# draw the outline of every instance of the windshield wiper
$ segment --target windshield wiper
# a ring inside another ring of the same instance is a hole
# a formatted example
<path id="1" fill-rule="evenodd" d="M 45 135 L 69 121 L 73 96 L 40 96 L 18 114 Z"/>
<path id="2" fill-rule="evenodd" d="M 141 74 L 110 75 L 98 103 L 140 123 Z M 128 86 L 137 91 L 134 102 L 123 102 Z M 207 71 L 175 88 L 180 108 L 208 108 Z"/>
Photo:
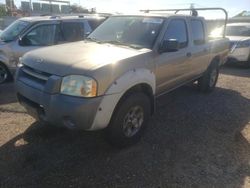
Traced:
<path id="1" fill-rule="evenodd" d="M 137 45 L 130 44 L 124 43 L 120 41 L 115 40 L 113 41 L 103 41 L 104 43 L 108 43 L 116 45 L 120 45 L 130 47 L 136 49 L 141 49 L 143 48 Z"/>
<path id="2" fill-rule="evenodd" d="M 98 43 L 102 43 L 103 42 L 95 38 L 87 38 L 84 40 L 86 40 Z"/>

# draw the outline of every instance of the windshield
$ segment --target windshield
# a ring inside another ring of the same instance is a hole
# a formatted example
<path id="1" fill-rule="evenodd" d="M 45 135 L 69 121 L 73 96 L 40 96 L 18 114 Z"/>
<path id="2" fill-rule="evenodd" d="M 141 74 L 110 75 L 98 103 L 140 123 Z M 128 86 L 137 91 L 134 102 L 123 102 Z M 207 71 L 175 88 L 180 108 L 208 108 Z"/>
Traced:
<path id="1" fill-rule="evenodd" d="M 93 40 L 97 42 L 106 43 L 110 43 L 119 45 L 123 45 L 135 48 L 152 48 L 154 42 L 157 37 L 162 25 L 164 20 L 161 18 L 148 17 L 132 16 L 115 16 L 117 17 L 112 17 L 107 20 L 91 33 L 88 38 Z"/>
<path id="2" fill-rule="evenodd" d="M 227 26 L 226 31 L 226 35 L 229 36 L 250 36 L 250 26 Z"/>
<path id="3" fill-rule="evenodd" d="M 18 20 L 14 22 L 10 25 L 1 33 L 0 34 L 0 39 L 5 42 L 14 40 L 29 24 L 29 22 L 27 22 Z"/>

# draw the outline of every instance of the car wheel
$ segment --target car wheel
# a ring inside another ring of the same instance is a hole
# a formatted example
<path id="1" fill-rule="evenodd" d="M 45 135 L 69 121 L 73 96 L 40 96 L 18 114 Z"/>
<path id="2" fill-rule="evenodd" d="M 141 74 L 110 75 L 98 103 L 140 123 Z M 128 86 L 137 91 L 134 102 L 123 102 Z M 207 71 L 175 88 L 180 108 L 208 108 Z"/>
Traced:
<path id="1" fill-rule="evenodd" d="M 0 63 L 0 84 L 5 83 L 3 82 L 9 81 L 11 77 L 10 73 L 8 69 L 5 65 Z"/>
<path id="2" fill-rule="evenodd" d="M 113 115 L 110 123 L 106 130 L 106 137 L 108 142 L 114 146 L 119 147 L 125 147 L 134 144 L 140 140 L 142 133 L 146 126 L 148 119 L 150 116 L 150 100 L 145 94 L 141 93 L 135 93 L 128 96 L 120 103 L 118 105 Z"/>
<path id="3" fill-rule="evenodd" d="M 213 91 L 216 85 L 218 79 L 219 73 L 219 65 L 216 63 L 212 63 L 204 74 L 198 81 L 198 85 L 201 92 L 207 92 L 205 93 Z"/>

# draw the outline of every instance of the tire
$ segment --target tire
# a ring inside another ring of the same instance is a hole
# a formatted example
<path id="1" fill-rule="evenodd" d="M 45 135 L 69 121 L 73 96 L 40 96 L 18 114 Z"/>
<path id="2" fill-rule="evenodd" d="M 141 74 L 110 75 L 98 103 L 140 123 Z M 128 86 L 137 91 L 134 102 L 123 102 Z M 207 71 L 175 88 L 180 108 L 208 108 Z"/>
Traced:
<path id="1" fill-rule="evenodd" d="M 218 63 L 212 63 L 203 75 L 198 81 L 198 86 L 201 92 L 208 93 L 213 91 L 216 85 L 218 79 L 219 73 L 219 67 Z"/>
<path id="2" fill-rule="evenodd" d="M 6 82 L 11 80 L 12 77 L 7 67 L 2 63 L 0 63 L 0 84 L 2 84 Z"/>
<path id="3" fill-rule="evenodd" d="M 121 103 L 119 103 L 112 117 L 109 125 L 105 131 L 105 135 L 108 142 L 113 146 L 121 148 L 129 146 L 134 144 L 139 141 L 146 126 L 148 119 L 150 116 L 150 101 L 148 96 L 142 93 L 133 93 L 123 99 Z"/>

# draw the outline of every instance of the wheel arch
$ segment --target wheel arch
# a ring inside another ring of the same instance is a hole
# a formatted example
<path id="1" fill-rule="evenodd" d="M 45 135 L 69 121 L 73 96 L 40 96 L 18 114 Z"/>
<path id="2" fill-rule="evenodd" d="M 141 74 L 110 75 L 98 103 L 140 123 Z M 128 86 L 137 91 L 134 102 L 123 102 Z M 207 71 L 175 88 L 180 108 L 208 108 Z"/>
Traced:
<path id="1" fill-rule="evenodd" d="M 219 56 L 221 55 L 216 55 L 218 56 L 213 57 L 210 63 L 210 66 L 215 65 L 219 66 L 221 63 L 221 59 L 223 59 Z"/>
<path id="2" fill-rule="evenodd" d="M 124 100 L 127 97 L 131 95 L 136 92 L 141 92 L 148 96 L 150 101 L 151 107 L 151 114 L 155 113 L 154 112 L 155 106 L 155 101 L 154 97 L 155 91 L 155 76 L 153 72 L 147 69 L 138 69 L 129 71 L 114 81 L 104 95 L 101 103 L 99 106 L 92 125 L 90 129 L 91 130 L 103 129 L 103 128 L 107 127 L 115 111 Z"/>

